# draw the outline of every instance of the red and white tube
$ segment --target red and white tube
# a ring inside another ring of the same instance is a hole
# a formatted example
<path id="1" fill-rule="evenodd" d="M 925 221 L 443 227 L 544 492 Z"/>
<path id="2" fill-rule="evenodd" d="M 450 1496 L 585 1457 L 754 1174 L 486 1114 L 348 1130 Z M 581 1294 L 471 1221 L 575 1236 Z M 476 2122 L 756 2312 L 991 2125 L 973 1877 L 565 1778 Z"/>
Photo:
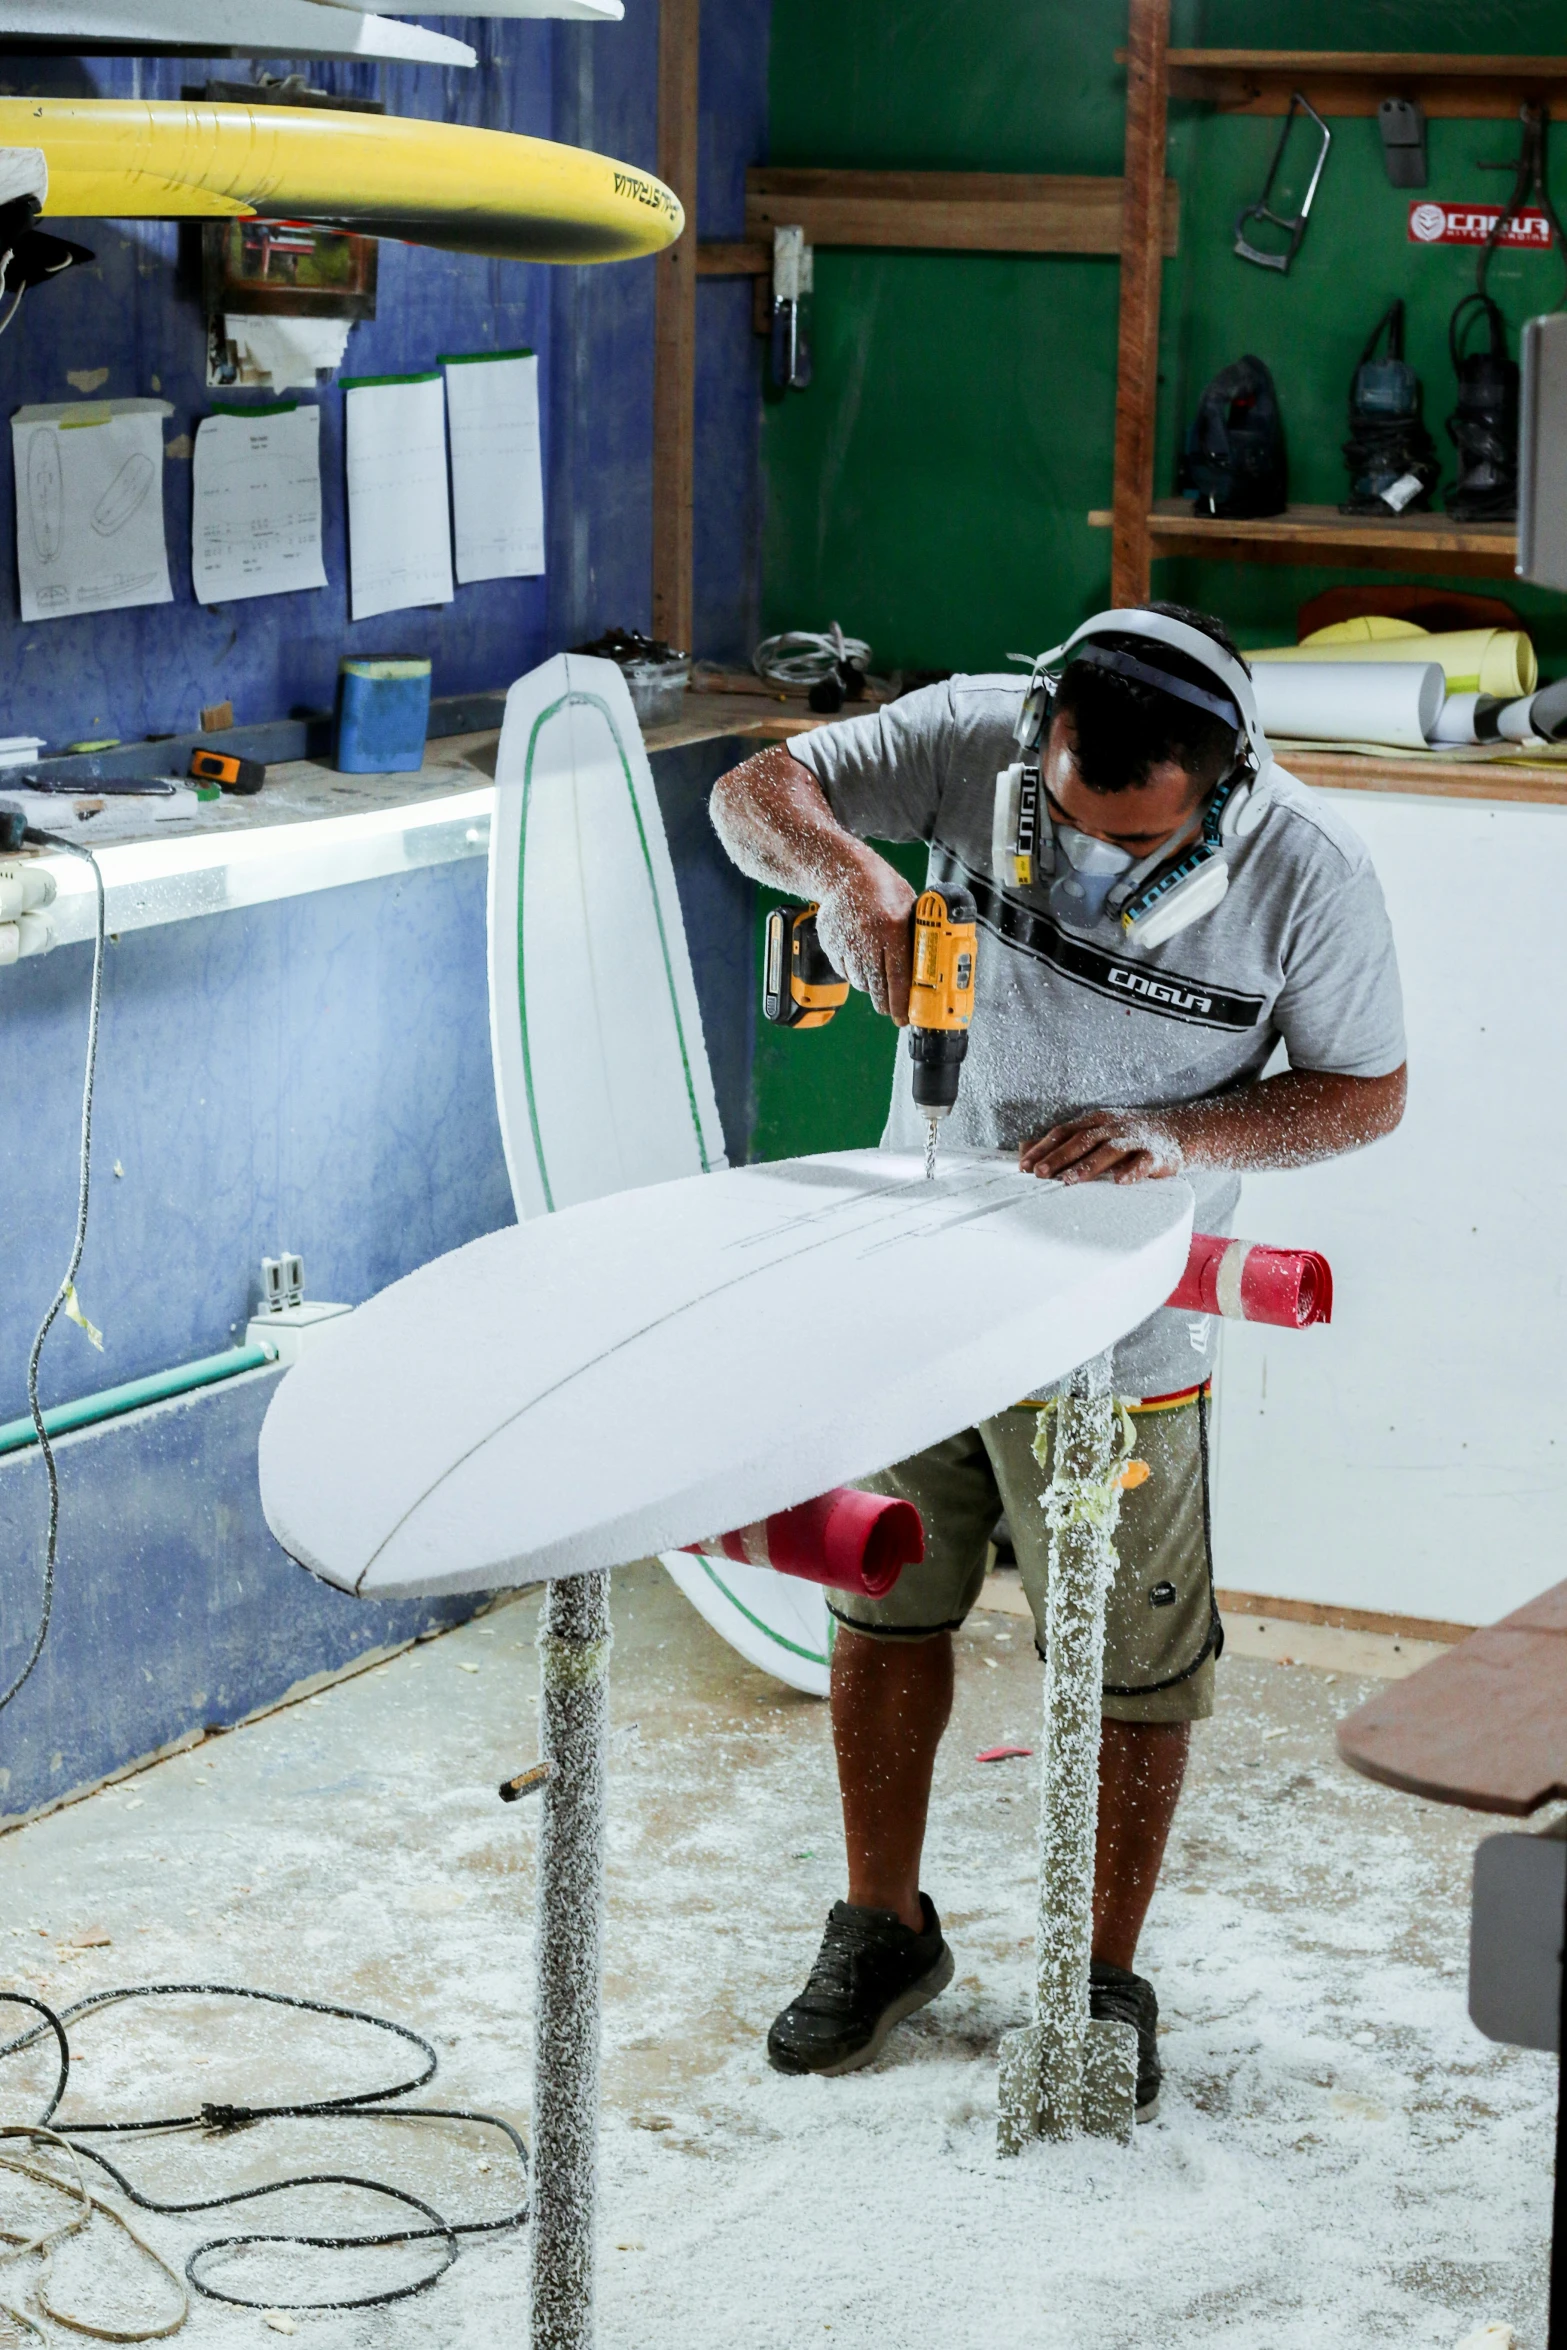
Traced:
<path id="1" fill-rule="evenodd" d="M 1327 1259 L 1317 1252 L 1281 1250 L 1247 1241 L 1195 1233 L 1183 1278 L 1166 1303 L 1171 1307 L 1291 1328 L 1331 1322 L 1332 1274 Z"/>
<path id="2" fill-rule="evenodd" d="M 824 1586 L 880 1598 L 892 1589 L 905 1565 L 918 1563 L 924 1556 L 924 1532 L 919 1512 L 910 1502 L 849 1488 L 837 1488 L 818 1498 L 738 1530 L 684 1546 L 691 1551 L 773 1569 Z"/>

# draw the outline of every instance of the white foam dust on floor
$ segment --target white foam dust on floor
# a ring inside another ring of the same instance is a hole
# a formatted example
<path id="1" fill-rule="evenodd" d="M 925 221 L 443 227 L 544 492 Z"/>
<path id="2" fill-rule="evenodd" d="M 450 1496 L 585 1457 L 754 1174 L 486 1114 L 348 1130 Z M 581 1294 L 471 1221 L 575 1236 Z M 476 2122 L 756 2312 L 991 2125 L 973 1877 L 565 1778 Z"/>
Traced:
<path id="1" fill-rule="evenodd" d="M 1025 1625 L 977 1616 L 961 1640 L 958 1706 L 939 1772 L 926 1874 L 958 1963 L 951 1990 L 893 2037 L 875 2067 L 839 2081 L 783 2080 L 765 2065 L 766 2025 L 803 1980 L 841 1875 L 826 1709 L 752 1672 L 649 1566 L 617 1576 L 600 2303 L 601 2350 L 787 2350 L 834 2338 L 873 2350 L 1337 2350 L 1338 2345 L 1450 2346 L 1493 2317 L 1542 2350 L 1554 2064 L 1480 2039 L 1464 2012 L 1468 1872 L 1476 1838 L 1501 1824 L 1411 1801 L 1349 1776 L 1332 1755 L 1332 1722 L 1371 1685 L 1242 1659 L 1221 1666 L 1220 1716 L 1198 1735 L 1196 1760 L 1141 1958 L 1164 2004 L 1165 2106 L 1128 2151 L 1091 2143 L 995 2155 L 995 2044 L 1026 2013 L 1034 1872 L 1032 1764 L 976 1765 L 978 1748 L 1033 1737 L 1040 1677 Z M 427 2034 L 442 2058 L 425 2102 L 482 2105 L 527 2124 L 534 1816 L 493 1789 L 535 1754 L 534 1597 L 0 1841 L 0 1981 L 58 2002 L 117 1981 L 236 1980 L 377 2009 Z M 403 2053 L 329 2024 L 169 2001 L 84 2021 L 66 2119 L 370 2086 L 399 2072 Z M 462 2125 L 432 2135 L 354 2120 L 124 2143 L 115 2159 L 168 2194 L 204 2192 L 307 2166 L 390 2177 L 454 2216 L 504 2210 L 512 2182 L 500 2141 Z M 434 2291 L 391 2308 L 295 2320 L 319 2350 L 510 2350 L 525 2337 L 525 2237 L 478 2238 Z M 339 2190 L 192 2222 L 147 2220 L 148 2236 L 177 2263 L 201 2237 L 252 2228 L 386 2225 L 386 2206 Z M 244 2286 L 283 2300 L 414 2273 L 423 2254 L 251 2255 Z M 104 2319 L 154 2306 L 123 2265 L 80 2246 L 58 2264 L 60 2298 Z M 181 2340 L 221 2349 L 276 2340 L 260 2315 L 199 2301 Z M 36 2111 L 47 2067 L 35 2057 L 0 2068 L 0 2120 Z"/>

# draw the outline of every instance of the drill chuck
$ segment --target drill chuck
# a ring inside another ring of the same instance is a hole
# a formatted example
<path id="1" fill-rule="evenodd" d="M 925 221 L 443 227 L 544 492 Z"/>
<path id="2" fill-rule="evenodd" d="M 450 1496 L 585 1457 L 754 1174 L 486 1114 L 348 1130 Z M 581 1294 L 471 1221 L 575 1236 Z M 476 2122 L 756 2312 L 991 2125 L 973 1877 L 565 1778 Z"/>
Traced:
<path id="1" fill-rule="evenodd" d="M 915 1105 L 926 1119 L 945 1119 L 955 1104 L 958 1095 L 961 1067 L 968 1050 L 969 1037 L 967 1029 L 949 1030 L 909 1028 L 912 1094 Z"/>

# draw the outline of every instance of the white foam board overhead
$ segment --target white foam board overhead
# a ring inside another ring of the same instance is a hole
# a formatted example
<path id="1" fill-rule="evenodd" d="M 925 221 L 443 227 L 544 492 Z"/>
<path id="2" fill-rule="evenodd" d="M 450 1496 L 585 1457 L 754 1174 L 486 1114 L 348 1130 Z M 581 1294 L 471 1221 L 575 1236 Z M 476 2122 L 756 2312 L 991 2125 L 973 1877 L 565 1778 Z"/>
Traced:
<path id="1" fill-rule="evenodd" d="M 469 43 L 330 0 L 0 0 L 0 37 L 46 39 L 58 43 L 111 43 L 141 50 L 311 60 L 399 61 L 473 67 L 476 55 Z"/>

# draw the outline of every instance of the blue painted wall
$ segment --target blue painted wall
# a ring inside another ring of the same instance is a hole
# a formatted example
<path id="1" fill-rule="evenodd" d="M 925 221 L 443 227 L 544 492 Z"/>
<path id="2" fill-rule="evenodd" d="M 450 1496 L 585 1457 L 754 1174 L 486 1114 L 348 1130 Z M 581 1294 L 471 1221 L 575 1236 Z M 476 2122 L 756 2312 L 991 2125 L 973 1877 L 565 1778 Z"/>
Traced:
<path id="1" fill-rule="evenodd" d="M 175 408 L 166 428 L 165 508 L 175 600 L 171 606 L 21 626 L 9 540 L 15 514 L 9 433 L 0 436 L 0 662 L 10 687 L 2 731 L 37 731 L 53 745 L 106 734 L 128 737 L 195 726 L 202 705 L 228 697 L 242 723 L 330 705 L 340 654 L 429 653 L 439 694 L 506 684 L 550 652 L 616 623 L 649 625 L 652 263 L 560 270 L 382 244 L 378 317 L 354 329 L 345 366 L 353 374 L 426 368 L 442 350 L 532 347 L 541 353 L 550 568 L 548 578 L 461 587 L 449 606 L 348 621 L 341 392 L 334 381 L 320 390 L 328 589 L 203 609 L 190 594 L 190 468 L 184 446 L 209 406 L 193 232 L 162 223 L 61 223 L 97 251 L 98 264 L 33 298 L 0 344 L 0 415 L 25 402 L 79 398 L 69 374 L 107 369 L 101 396 L 162 394 Z M 476 70 L 318 64 L 301 67 L 319 88 L 384 99 L 389 111 L 560 138 L 651 167 L 656 159 L 657 0 L 629 0 L 623 25 L 593 26 L 451 18 L 435 20 L 479 51 Z M 698 424 L 703 476 L 697 526 L 697 649 L 706 655 L 744 654 L 755 637 L 760 358 L 749 328 L 749 287 L 714 283 L 701 289 Z M 763 153 L 768 0 L 732 0 L 704 27 L 701 233 L 741 233 L 744 168 Z M 209 78 L 246 79 L 241 61 L 27 58 L 0 52 L 0 89 L 61 95 L 173 97 Z"/>
<path id="2" fill-rule="evenodd" d="M 254 1466 L 259 1427 L 279 1373 L 262 1373 L 61 1441 L 56 1451 L 62 1491 L 61 1561 L 52 1631 L 33 1676 L 0 1721 L 0 1825 L 87 1786 L 192 1732 L 229 1726 L 314 1674 L 339 1670 L 369 1651 L 408 1640 L 429 1625 L 459 1621 L 472 1611 L 472 1600 L 363 1603 L 318 1582 L 276 1548 L 262 1518 Z M 0 1461 L 0 1532 L 8 1603 L 0 1615 L 0 1687 L 18 1670 L 33 1636 L 43 1563 L 44 1471 L 36 1452 Z"/>
<path id="3" fill-rule="evenodd" d="M 219 1350 L 241 1336 L 258 1297 L 260 1257 L 289 1247 L 304 1256 L 309 1295 L 356 1304 L 429 1259 L 514 1219 L 494 1103 L 487 1008 L 485 862 L 478 858 L 124 935 L 106 949 L 89 1234 L 77 1291 L 105 1341 L 101 1354 L 63 1317 L 49 1339 L 40 1383 L 46 1405 Z M 25 1412 L 25 1361 L 34 1328 L 66 1265 L 74 1226 L 80 1090 L 91 948 L 78 944 L 14 966 L 0 977 L 0 1099 L 17 1110 L 0 1120 L 0 1194 L 9 1204 L 0 1268 L 0 1420 Z M 747 1149 L 755 992 L 748 888 L 722 854 L 705 813 L 710 783 L 747 748 L 732 740 L 657 755 L 652 764 L 675 867 L 725 1134 L 733 1157 Z"/>
<path id="4" fill-rule="evenodd" d="M 78 1288 L 105 1350 L 61 1320 L 40 1383 L 47 1404 L 220 1349 L 243 1332 L 264 1252 L 301 1251 L 311 1295 L 356 1303 L 415 1266 L 513 1218 L 490 1075 L 482 859 L 126 935 L 107 950 L 91 1225 Z M 190 727 L 202 703 L 230 697 L 242 723 L 329 704 L 341 652 L 429 652 L 440 693 L 503 685 L 560 646 L 650 618 L 652 265 L 549 270 L 383 246 L 379 318 L 354 330 L 349 370 L 380 374 L 429 365 L 440 350 L 531 345 L 542 354 L 549 577 L 461 589 L 452 605 L 351 626 L 346 617 L 341 392 L 322 389 L 328 590 L 202 611 L 189 594 L 189 458 L 172 453 L 164 469 L 173 605 L 22 628 L 11 561 L 0 563 L 0 658 L 11 686 L 3 727 L 63 741 Z M 253 1453 L 270 1377 L 83 1434 L 64 1445 L 60 1593 L 54 1632 L 35 1680 L 0 1721 L 0 1818 L 15 1817 L 208 1723 L 226 1723 L 444 1611 L 371 1609 L 313 1584 L 271 1542 L 257 1504 Z M 9 1205 L 0 1268 L 0 1419 L 23 1413 L 27 1348 L 71 1244 L 89 949 L 71 946 L 0 976 L 0 1193 Z M 0 347 L 0 407 L 81 396 L 69 374 L 107 368 L 104 395 L 163 394 L 171 447 L 207 412 L 202 319 L 174 229 L 94 223 L 79 230 L 100 261 L 32 300 Z M 559 137 L 653 166 L 657 0 L 630 0 L 619 28 L 442 19 L 481 51 L 475 74 L 311 66 L 319 86 L 386 98 L 389 108 Z M 743 656 L 755 633 L 760 362 L 746 285 L 704 284 L 699 296 L 697 650 Z M 654 760 L 730 1155 L 743 1158 L 750 1129 L 754 993 L 750 893 L 720 854 L 704 811 L 710 782 L 745 748 L 731 741 Z M 768 0 L 728 0 L 703 26 L 701 234 L 741 234 L 744 169 L 762 154 Z M 41 1561 L 42 1479 L 35 1456 L 0 1463 L 0 1687 L 32 1638 Z M 167 95 L 244 67 L 0 57 L 0 87 L 62 93 Z M 0 435 L 0 540 L 12 527 L 9 435 Z"/>
<path id="5" fill-rule="evenodd" d="M 63 1320 L 45 1352 L 44 1400 L 61 1400 L 214 1351 L 238 1338 L 258 1296 L 260 1256 L 286 1246 L 303 1254 L 310 1295 L 356 1303 L 433 1256 L 512 1219 L 491 1082 L 486 989 L 485 870 L 482 858 L 125 935 L 107 949 L 96 1108 L 93 1208 L 77 1290 L 105 1339 L 102 1355 Z M 0 1096 L 28 1111 L 0 1122 L 0 1189 L 13 1203 L 8 1246 L 0 1254 L 0 1418 L 23 1412 L 26 1346 L 70 1252 L 90 947 L 80 944 L 12 967 L 0 992 Z"/>
<path id="6" fill-rule="evenodd" d="M 105 1337 L 102 1355 L 63 1317 L 49 1338 L 40 1387 L 46 1405 L 225 1348 L 256 1306 L 260 1254 L 299 1249 L 311 1296 L 357 1303 L 431 1257 L 514 1220 L 494 1104 L 488 1031 L 484 860 L 480 858 L 128 934 L 107 950 L 97 1094 L 92 1210 L 78 1293 Z M 0 1820 L 17 1817 L 206 1725 L 232 1722 L 312 1675 L 468 1607 L 371 1608 L 312 1583 L 271 1541 L 256 1496 L 255 1439 L 271 1373 L 87 1432 L 64 1442 L 58 1612 L 38 1676 L 0 1719 Z M 26 1351 L 70 1252 L 90 947 L 73 945 L 11 968 L 0 979 L 0 1100 L 26 1110 L 0 1120 L 0 1194 L 9 1204 L 0 1267 L 0 1419 L 24 1413 Z M 705 812 L 710 783 L 747 748 L 733 739 L 655 755 L 652 765 L 677 879 L 718 1100 L 731 1157 L 744 1158 L 750 1127 L 755 1004 L 752 893 L 720 851 Z M 0 1688 L 27 1654 L 41 1590 L 45 1488 L 36 1454 L 0 1460 Z"/>

